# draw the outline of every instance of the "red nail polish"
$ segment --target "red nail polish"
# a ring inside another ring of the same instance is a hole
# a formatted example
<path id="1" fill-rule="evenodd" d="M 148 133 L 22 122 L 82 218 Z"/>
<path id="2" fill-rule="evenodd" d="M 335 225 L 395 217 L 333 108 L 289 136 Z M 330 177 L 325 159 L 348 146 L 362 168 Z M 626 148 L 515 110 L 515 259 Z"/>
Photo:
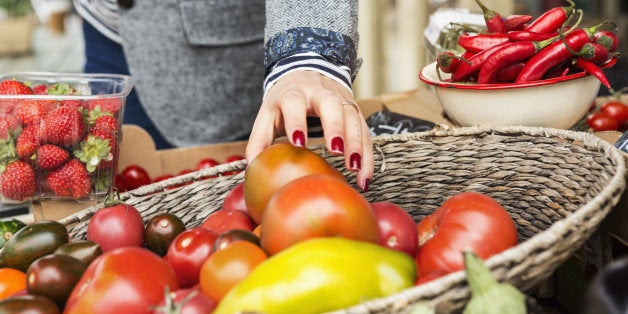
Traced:
<path id="1" fill-rule="evenodd" d="M 353 153 L 350 157 L 350 166 L 351 170 L 357 171 L 360 170 L 361 166 L 361 156 L 357 153 Z"/>
<path id="2" fill-rule="evenodd" d="M 368 190 L 368 188 L 370 183 L 370 179 L 368 178 L 367 177 L 364 181 L 363 188 L 363 192 L 367 192 Z"/>
<path id="3" fill-rule="evenodd" d="M 305 136 L 303 132 L 304 131 L 298 130 L 294 132 L 293 131 L 292 139 L 295 146 L 302 147 L 305 145 Z"/>
<path id="4" fill-rule="evenodd" d="M 342 138 L 340 137 L 334 137 L 331 142 L 331 144 L 332 152 L 337 153 L 343 153 L 344 149 L 344 143 Z"/>

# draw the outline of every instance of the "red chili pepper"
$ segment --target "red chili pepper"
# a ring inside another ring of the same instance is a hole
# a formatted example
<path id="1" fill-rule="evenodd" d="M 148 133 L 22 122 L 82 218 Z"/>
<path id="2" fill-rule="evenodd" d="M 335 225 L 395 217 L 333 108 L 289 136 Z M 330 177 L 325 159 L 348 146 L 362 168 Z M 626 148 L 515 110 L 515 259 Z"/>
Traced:
<path id="1" fill-rule="evenodd" d="M 474 1 L 479 5 L 483 12 L 484 19 L 486 24 L 487 30 L 490 33 L 506 33 L 506 28 L 503 19 L 499 13 L 493 10 L 488 8 L 479 0 Z"/>
<path id="2" fill-rule="evenodd" d="M 554 38 L 544 41 L 521 41 L 509 43 L 493 53 L 493 54 L 486 59 L 480 70 L 478 77 L 478 83 L 483 84 L 488 84 L 496 82 L 497 73 L 502 69 L 513 64 L 523 61 L 532 57 L 548 45 L 556 41 Z"/>
<path id="3" fill-rule="evenodd" d="M 512 41 L 522 41 L 526 40 L 531 41 L 540 41 L 548 39 L 554 37 L 558 36 L 557 32 L 542 33 L 538 33 L 527 31 L 522 30 L 518 31 L 511 31 L 507 32 L 508 38 Z"/>
<path id="4" fill-rule="evenodd" d="M 574 2 L 571 0 L 566 0 L 571 6 L 563 7 L 555 7 L 547 11 L 540 16 L 523 30 L 539 33 L 543 33 L 554 32 L 558 30 L 563 24 L 574 10 L 575 6 Z"/>
<path id="5" fill-rule="evenodd" d="M 477 53 L 468 59 L 469 63 L 463 62 L 455 69 L 451 76 L 451 82 L 459 82 L 467 80 L 472 76 L 476 74 L 480 69 L 482 65 L 489 56 L 502 47 L 510 43 L 503 43 Z"/>
<path id="6" fill-rule="evenodd" d="M 603 45 L 596 43 L 589 42 L 584 44 L 578 54 L 583 58 L 594 63 L 599 65 L 609 60 L 611 56 L 608 49 Z"/>
<path id="7" fill-rule="evenodd" d="M 496 79 L 497 82 L 503 83 L 510 82 L 514 82 L 514 81 L 518 75 L 518 74 L 525 64 L 524 62 L 520 62 L 513 64 L 502 69 L 498 72 Z"/>
<path id="8" fill-rule="evenodd" d="M 576 64 L 579 68 L 592 75 L 596 77 L 605 86 L 610 90 L 612 90 L 610 83 L 604 73 L 596 64 L 581 57 L 576 57 Z"/>
<path id="9" fill-rule="evenodd" d="M 501 43 L 510 41 L 506 34 L 496 33 L 484 34 L 470 35 L 465 33 L 458 37 L 458 45 L 465 49 L 466 51 L 479 52 Z"/>
<path id="10" fill-rule="evenodd" d="M 604 30 L 600 30 L 594 34 L 595 42 L 605 46 L 609 51 L 611 53 L 615 52 L 618 49 L 619 45 L 619 39 L 616 34 L 610 31 Z"/>
<path id="11" fill-rule="evenodd" d="M 525 26 L 525 24 L 532 20 L 534 16 L 528 15 L 510 15 L 504 19 L 504 24 L 506 31 L 522 30 Z"/>
<path id="12" fill-rule="evenodd" d="M 438 65 L 439 70 L 445 73 L 452 73 L 458 65 L 462 62 L 459 57 L 454 54 L 455 53 L 448 51 L 446 51 L 439 54 L 436 59 L 437 67 Z"/>
<path id="13" fill-rule="evenodd" d="M 523 68 L 515 82 L 524 82 L 538 80 L 544 77 L 548 70 L 562 62 L 574 56 L 573 51 L 578 51 L 582 49 L 583 45 L 592 40 L 592 36 L 604 23 L 588 28 L 579 28 L 571 32 L 564 37 L 564 41 L 560 40 L 554 42 L 535 55 L 527 62 L 525 67 Z"/>

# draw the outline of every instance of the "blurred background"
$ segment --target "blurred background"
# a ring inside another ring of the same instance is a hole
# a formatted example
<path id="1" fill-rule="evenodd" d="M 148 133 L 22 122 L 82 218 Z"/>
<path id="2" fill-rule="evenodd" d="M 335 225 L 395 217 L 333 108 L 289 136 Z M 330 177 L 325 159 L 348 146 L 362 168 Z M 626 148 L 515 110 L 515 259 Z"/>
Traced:
<path id="1" fill-rule="evenodd" d="M 424 32 L 429 23 L 429 17 L 439 9 L 460 8 L 472 13 L 482 13 L 474 0 L 360 0 L 360 37 L 359 56 L 365 60 L 353 87 L 357 98 L 366 98 L 381 94 L 416 89 L 422 84 L 418 79 L 419 70 L 434 59 L 427 48 Z M 80 19 L 75 13 L 70 0 L 0 0 L 0 73 L 19 71 L 81 72 L 84 59 Z M 584 10 L 583 26 L 592 26 L 607 18 L 617 22 L 619 35 L 623 43 L 628 39 L 625 30 L 628 19 L 628 0 L 575 0 L 577 7 Z M 564 0 L 483 0 L 483 4 L 505 16 L 512 14 L 528 14 L 536 17 L 552 7 L 568 5 Z M 615 89 L 626 86 L 628 77 L 626 61 L 620 58 L 620 62 L 612 68 L 605 71 Z M 626 54 L 628 45 L 621 45 L 621 54 Z M 608 94 L 603 86 L 599 94 Z"/>

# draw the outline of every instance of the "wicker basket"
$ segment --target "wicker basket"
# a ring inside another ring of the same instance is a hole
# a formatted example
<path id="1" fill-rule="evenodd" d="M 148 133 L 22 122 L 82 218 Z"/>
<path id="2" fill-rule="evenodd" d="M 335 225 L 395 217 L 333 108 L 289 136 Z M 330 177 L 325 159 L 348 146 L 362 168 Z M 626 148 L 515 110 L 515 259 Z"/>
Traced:
<path id="1" fill-rule="evenodd" d="M 556 129 L 519 127 L 471 128 L 439 129 L 428 132 L 375 137 L 373 141 L 375 150 L 375 171 L 369 190 L 365 195 L 369 201 L 389 200 L 403 207 L 418 221 L 435 210 L 444 200 L 462 191 L 478 191 L 494 197 L 510 212 L 518 227 L 520 244 L 487 260 L 487 265 L 498 280 L 510 283 L 524 291 L 529 291 L 545 281 L 557 268 L 580 248 L 619 199 L 625 187 L 625 165 L 623 153 L 608 143 L 590 134 Z M 244 162 L 240 161 L 196 172 L 153 184 L 122 194 L 122 200 L 137 207 L 146 220 L 160 212 L 176 213 L 190 227 L 200 224 L 207 215 L 219 208 L 225 196 L 233 186 L 243 180 L 244 173 L 210 179 L 202 179 L 220 173 L 244 169 Z M 339 313 L 363 313 L 406 312 L 418 301 L 427 301 L 440 312 L 451 312 L 461 309 L 469 298 L 464 272 L 460 271 L 381 299 L 371 300 L 341 311 Z M 85 238 L 87 224 L 91 215 L 103 205 L 98 204 L 61 220 L 69 229 L 72 239 Z M 354 175 L 344 169 L 342 157 L 331 157 L 323 147 L 311 147 L 345 174 L 353 185 Z M 193 182 L 179 188 L 169 189 L 165 188 L 186 182 Z"/>

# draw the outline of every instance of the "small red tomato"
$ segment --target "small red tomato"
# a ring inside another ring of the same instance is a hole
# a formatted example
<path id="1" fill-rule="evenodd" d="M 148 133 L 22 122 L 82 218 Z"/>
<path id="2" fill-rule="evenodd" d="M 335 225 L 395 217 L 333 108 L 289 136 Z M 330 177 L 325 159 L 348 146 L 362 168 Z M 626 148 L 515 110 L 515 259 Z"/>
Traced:
<path id="1" fill-rule="evenodd" d="M 218 234 L 221 234 L 227 231 L 235 229 L 240 229 L 249 231 L 253 230 L 255 226 L 253 221 L 249 214 L 243 211 L 228 209 L 221 209 L 212 213 L 205 219 L 201 225 L 201 227 L 212 231 Z"/>
<path id="2" fill-rule="evenodd" d="M 243 181 L 235 186 L 230 191 L 225 197 L 221 209 L 238 210 L 244 211 L 244 212 L 248 213 L 248 209 L 247 209 L 245 200 L 244 199 L 244 193 L 243 189 L 244 183 Z"/>
<path id="3" fill-rule="evenodd" d="M 617 130 L 619 127 L 619 123 L 612 117 L 602 112 L 596 112 L 588 115 L 586 121 L 589 126 L 595 131 L 604 131 Z"/>
<path id="4" fill-rule="evenodd" d="M 144 247 L 144 237 L 145 229 L 142 217 L 138 210 L 134 207 L 127 204 L 120 203 L 115 205 L 99 209 L 91 218 L 87 227 L 87 239 L 96 243 L 100 246 L 103 252 L 106 252 L 116 248 L 129 246 Z"/>
<path id="5" fill-rule="evenodd" d="M 200 160 L 199 160 L 197 164 L 196 165 L 196 169 L 198 170 L 206 168 L 210 168 L 216 166 L 220 164 L 220 162 L 215 159 L 211 158 L 204 158 Z"/>
<path id="6" fill-rule="evenodd" d="M 200 291 L 200 287 L 197 285 L 192 288 L 186 289 L 181 289 L 171 292 L 166 296 L 175 307 L 180 306 L 178 313 L 181 314 L 201 314 L 210 313 L 216 308 L 216 302 Z M 154 311 L 153 314 L 162 314 L 173 313 L 172 309 L 167 306 L 168 302 L 164 299 Z"/>
<path id="7" fill-rule="evenodd" d="M 131 164 L 124 169 L 121 174 L 125 178 L 128 185 L 129 191 L 140 187 L 141 186 L 150 184 L 151 180 L 149 175 L 145 169 L 140 166 L 136 164 Z"/>
<path id="8" fill-rule="evenodd" d="M 125 192 L 129 190 L 129 187 L 125 177 L 118 173 L 118 174 L 115 175 L 114 181 L 114 185 L 115 189 L 119 192 Z"/>
<path id="9" fill-rule="evenodd" d="M 198 227 L 185 230 L 182 232 L 172 241 L 164 258 L 172 267 L 177 277 L 178 282 L 182 288 L 188 288 L 196 285 L 199 281 L 199 272 L 204 261 L 210 256 L 218 234 L 208 229 Z"/>
<path id="10" fill-rule="evenodd" d="M 628 121 L 628 106 L 620 101 L 612 101 L 605 103 L 600 107 L 600 111 L 605 114 L 612 117 L 617 121 L 620 126 L 624 124 Z"/>
<path id="11" fill-rule="evenodd" d="M 377 219 L 379 231 L 379 243 L 384 246 L 392 249 L 407 253 L 414 258 L 418 249 L 418 231 L 416 227 L 416 223 L 413 219 L 404 209 L 393 203 L 384 201 L 382 202 L 375 202 L 371 204 L 374 212 Z"/>

